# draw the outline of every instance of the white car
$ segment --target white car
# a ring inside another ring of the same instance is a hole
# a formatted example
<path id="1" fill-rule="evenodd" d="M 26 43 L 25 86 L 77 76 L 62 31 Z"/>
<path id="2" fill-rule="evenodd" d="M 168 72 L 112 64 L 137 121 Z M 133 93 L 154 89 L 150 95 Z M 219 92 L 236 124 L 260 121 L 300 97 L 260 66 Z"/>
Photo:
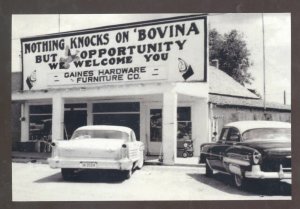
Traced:
<path id="1" fill-rule="evenodd" d="M 52 143 L 52 156 L 48 160 L 49 164 L 51 168 L 61 168 L 63 179 L 68 180 L 72 179 L 78 170 L 83 169 L 98 169 L 119 170 L 124 173 L 126 178 L 130 178 L 134 168 L 142 169 L 144 162 L 144 144 L 136 139 L 134 131 L 128 127 L 118 126 L 93 125 L 91 126 L 83 126 L 74 131 L 73 135 L 70 140 L 63 140 Z"/>

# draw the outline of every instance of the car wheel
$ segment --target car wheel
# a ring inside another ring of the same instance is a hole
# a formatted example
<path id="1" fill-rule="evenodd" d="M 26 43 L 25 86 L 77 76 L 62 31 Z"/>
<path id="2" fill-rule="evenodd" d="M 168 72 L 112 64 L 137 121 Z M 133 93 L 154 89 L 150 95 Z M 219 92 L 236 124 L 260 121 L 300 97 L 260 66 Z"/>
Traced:
<path id="1" fill-rule="evenodd" d="M 140 158 L 137 163 L 137 168 L 140 169 L 143 167 L 144 163 L 144 154 L 142 151 Z"/>
<path id="2" fill-rule="evenodd" d="M 73 180 L 76 176 L 75 172 L 74 171 L 76 170 L 67 168 L 62 168 L 61 170 L 62 176 L 64 180 Z"/>
<path id="3" fill-rule="evenodd" d="M 132 175 L 132 169 L 123 171 L 124 173 L 125 180 L 126 179 L 130 179 L 130 178 Z"/>
<path id="4" fill-rule="evenodd" d="M 234 174 L 234 183 L 237 188 L 243 188 L 245 185 L 245 179 L 242 175 Z"/>
<path id="5" fill-rule="evenodd" d="M 206 160 L 206 164 L 205 175 L 208 177 L 212 177 L 213 175 L 213 171 L 210 167 L 207 161 Z"/>

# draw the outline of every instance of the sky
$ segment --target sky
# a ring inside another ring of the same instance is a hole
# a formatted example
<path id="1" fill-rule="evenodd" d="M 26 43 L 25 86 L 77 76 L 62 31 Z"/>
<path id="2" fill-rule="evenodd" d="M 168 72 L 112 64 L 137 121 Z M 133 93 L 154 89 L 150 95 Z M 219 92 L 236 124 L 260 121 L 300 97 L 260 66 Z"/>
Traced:
<path id="1" fill-rule="evenodd" d="M 266 88 L 266 101 L 273 102 L 283 103 L 283 92 L 286 91 L 287 104 L 290 104 L 291 96 L 291 18 L 290 13 L 263 13 L 265 40 L 265 54 Z M 263 46 L 262 13 L 245 13 L 243 14 L 212 14 L 209 19 L 210 24 L 210 28 L 215 28 L 222 34 L 227 33 L 233 29 L 235 29 L 243 33 L 248 48 L 251 54 L 250 59 L 253 63 L 249 70 L 255 79 L 249 88 L 254 88 L 263 96 Z"/>
<path id="2" fill-rule="evenodd" d="M 254 78 L 253 83 L 248 88 L 256 89 L 263 96 L 263 40 L 262 19 L 264 19 L 265 55 L 266 93 L 266 102 L 272 102 L 283 103 L 283 92 L 286 91 L 286 103 L 291 104 L 291 17 L 290 13 L 256 13 L 213 13 L 209 15 L 208 28 L 214 28 L 221 34 L 227 33 L 234 29 L 238 30 L 242 34 L 244 39 L 251 54 L 250 59 L 253 64 L 249 69 Z M 188 14 L 94 14 L 64 15 L 12 15 L 12 72 L 21 71 L 20 52 L 20 38 L 67 31 L 126 23 L 184 15 Z"/>

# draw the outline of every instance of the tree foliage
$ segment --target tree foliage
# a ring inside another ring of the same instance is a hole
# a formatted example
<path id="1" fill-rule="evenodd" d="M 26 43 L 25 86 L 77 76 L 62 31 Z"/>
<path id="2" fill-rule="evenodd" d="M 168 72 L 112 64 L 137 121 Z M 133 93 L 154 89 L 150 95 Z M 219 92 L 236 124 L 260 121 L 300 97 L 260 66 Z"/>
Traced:
<path id="1" fill-rule="evenodd" d="M 211 65 L 214 60 L 218 60 L 219 64 L 219 69 L 223 71 L 232 77 L 242 85 L 249 84 L 254 80 L 250 72 L 248 72 L 249 68 L 252 64 L 249 59 L 250 53 L 244 40 L 242 35 L 237 30 L 233 30 L 223 35 L 219 33 L 216 29 L 212 29 L 209 33 L 209 45 L 210 55 L 209 60 Z"/>

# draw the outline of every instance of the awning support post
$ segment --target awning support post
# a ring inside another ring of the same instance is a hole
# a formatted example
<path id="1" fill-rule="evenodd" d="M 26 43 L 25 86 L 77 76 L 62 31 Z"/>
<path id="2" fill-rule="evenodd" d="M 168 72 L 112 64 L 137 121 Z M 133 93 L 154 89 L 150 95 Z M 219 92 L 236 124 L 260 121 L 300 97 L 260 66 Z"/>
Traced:
<path id="1" fill-rule="evenodd" d="M 54 95 L 52 101 L 52 141 L 63 140 L 63 136 L 64 120 L 64 99 L 59 95 Z"/>
<path id="2" fill-rule="evenodd" d="M 163 94 L 163 105 L 162 126 L 162 135 L 163 157 L 163 163 L 166 164 L 171 165 L 175 164 L 175 162 L 177 151 L 176 149 L 177 145 L 177 92 L 172 89 L 167 91 Z"/>

